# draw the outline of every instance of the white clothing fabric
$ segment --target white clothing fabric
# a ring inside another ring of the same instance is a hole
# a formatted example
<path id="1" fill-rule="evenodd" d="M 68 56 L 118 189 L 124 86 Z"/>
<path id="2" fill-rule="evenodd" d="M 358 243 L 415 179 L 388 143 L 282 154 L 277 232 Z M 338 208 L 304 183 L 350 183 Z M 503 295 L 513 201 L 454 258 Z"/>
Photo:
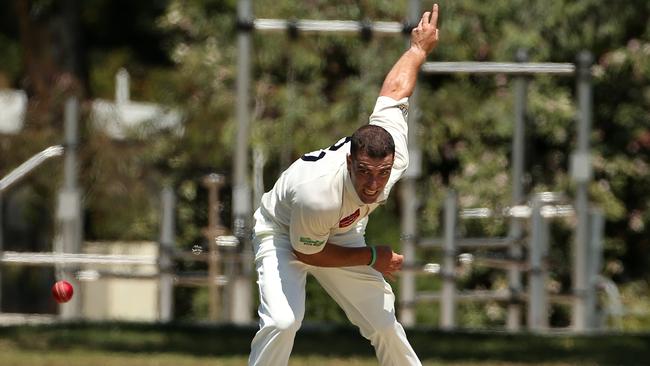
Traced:
<path id="1" fill-rule="evenodd" d="M 368 214 L 386 200 L 391 189 L 408 167 L 407 122 L 408 99 L 404 98 L 398 101 L 383 96 L 378 98 L 369 123 L 383 128 L 392 135 L 395 146 L 395 158 L 389 179 L 377 202 L 372 204 L 364 204 L 357 195 L 348 172 L 346 158 L 350 151 L 349 138 L 343 138 L 329 148 L 319 150 L 305 155 L 292 164 L 281 176 L 271 190 L 262 196 L 260 208 L 255 212 L 255 234 L 274 233 L 286 233 L 290 236 L 293 249 L 305 254 L 313 254 L 319 252 L 327 241 L 340 245 L 356 247 L 365 245 L 363 240 Z"/>
<path id="2" fill-rule="evenodd" d="M 422 365 L 407 339 L 404 330 L 395 318 L 394 305 L 394 295 L 391 287 L 379 272 L 368 266 L 359 266 L 332 268 L 310 266 L 298 260 L 291 250 L 283 246 L 289 243 L 289 237 L 280 235 L 264 235 L 255 237 L 255 244 L 261 248 L 275 247 L 279 249 L 269 251 L 256 262 L 260 295 L 260 305 L 258 311 L 260 318 L 260 329 L 252 340 L 249 366 L 279 366 L 288 364 L 296 333 L 300 327 L 305 313 L 305 286 L 307 273 L 313 275 L 327 292 L 342 308 L 350 321 L 359 328 L 362 335 L 369 340 L 375 349 L 381 366 L 399 366 Z"/>
<path id="3" fill-rule="evenodd" d="M 362 335 L 370 340 L 382 365 L 408 366 L 420 363 L 394 313 L 394 295 L 390 286 L 379 272 L 368 266 L 330 268 L 311 266 L 296 259 L 293 250 L 306 254 L 321 252 L 326 242 L 349 247 L 361 247 L 366 245 L 364 236 L 369 213 L 388 198 L 391 189 L 408 167 L 407 120 L 408 98 L 397 101 L 387 97 L 379 97 L 369 123 L 378 125 L 390 133 L 395 143 L 395 158 L 388 182 L 376 203 L 366 204 L 361 201 L 354 188 L 348 172 L 346 158 L 350 150 L 349 138 L 343 138 L 329 148 L 307 154 L 292 164 L 281 176 L 271 190 L 263 195 L 260 207 L 255 213 L 254 247 L 260 299 L 259 309 L 260 329 L 252 341 L 249 365 L 287 365 L 295 335 L 304 317 L 306 274 L 312 274 L 329 294 L 342 308 L 352 323 L 359 327 Z"/>

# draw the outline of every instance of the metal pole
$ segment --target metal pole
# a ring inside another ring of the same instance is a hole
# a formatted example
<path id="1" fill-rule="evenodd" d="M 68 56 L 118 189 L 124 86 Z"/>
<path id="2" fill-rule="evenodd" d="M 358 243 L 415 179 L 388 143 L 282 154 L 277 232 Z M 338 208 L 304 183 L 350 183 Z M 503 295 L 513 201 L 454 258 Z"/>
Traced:
<path id="1" fill-rule="evenodd" d="M 260 206 L 261 202 L 261 198 L 264 193 L 264 168 L 266 161 L 266 157 L 263 149 L 259 148 L 254 149 L 253 180 L 253 190 L 254 204 L 253 206 L 255 210 Z"/>
<path id="2" fill-rule="evenodd" d="M 128 72 L 125 68 L 120 68 L 115 76 L 115 103 L 119 105 L 120 104 L 127 104 L 130 100 L 130 76 Z"/>
<path id="3" fill-rule="evenodd" d="M 287 50 L 288 58 L 286 68 L 287 66 L 286 95 L 284 99 L 285 107 L 286 112 L 281 122 L 282 135 L 283 139 L 280 154 L 280 169 L 283 171 L 291 165 L 293 158 L 292 154 L 293 150 L 293 144 L 291 136 L 294 132 L 294 127 L 297 122 L 295 107 L 297 100 L 298 94 L 297 90 L 294 64 L 295 64 L 293 55 L 296 55 L 296 42 L 297 34 L 289 33 L 289 44 Z"/>
<path id="4" fill-rule="evenodd" d="M 219 190 L 224 183 L 224 176 L 212 173 L 204 177 L 203 184 L 208 190 L 209 195 L 208 200 L 208 227 L 202 231 L 208 243 L 209 258 L 208 267 L 209 319 L 213 321 L 227 318 L 226 314 L 228 310 L 220 293 L 220 287 L 217 283 L 217 279 L 220 275 L 221 267 L 223 263 L 221 254 L 217 245 L 217 237 L 225 234 L 226 231 L 221 222 L 219 215 L 220 202 L 219 201 Z"/>
<path id="5" fill-rule="evenodd" d="M 416 262 L 415 244 L 417 232 L 417 194 L 415 184 L 415 179 L 408 178 L 402 182 L 400 188 L 401 210 L 401 236 L 402 254 L 404 257 L 404 265 L 408 266 Z M 416 292 L 415 287 L 415 273 L 411 271 L 403 271 L 400 277 L 400 297 L 399 320 L 405 326 L 411 326 L 415 325 L 416 316 L 415 301 Z"/>
<path id="6" fill-rule="evenodd" d="M 511 158 L 512 170 L 512 206 L 522 205 L 525 197 L 524 185 L 525 146 L 526 126 L 527 95 L 528 79 L 526 75 L 518 75 L 514 81 L 514 87 L 515 101 L 514 99 L 515 122 L 514 131 L 512 139 L 512 154 Z M 521 304 L 512 301 L 508 306 L 508 310 L 506 324 L 507 329 L 511 331 L 517 331 L 520 329 L 521 315 Z M 518 266 L 512 265 L 508 272 L 509 286 L 513 296 L 518 297 L 522 290 L 521 279 L 521 274 Z M 510 221 L 509 236 L 515 238 L 519 238 L 523 236 L 522 222 L 518 218 L 512 217 Z M 516 241 L 509 247 L 509 253 L 512 258 L 520 259 L 522 256 L 522 248 L 520 243 Z M 516 55 L 516 61 L 522 63 L 528 61 L 528 56 L 526 50 L 520 49 Z"/>
<path id="7" fill-rule="evenodd" d="M 153 266 L 157 265 L 159 259 L 157 255 L 132 255 L 110 254 L 92 254 L 72 253 L 50 252 L 24 252 L 4 251 L 0 258 L 0 262 L 4 264 L 33 265 L 42 266 L 60 265 L 62 267 L 66 266 L 93 265 L 142 265 Z"/>
<path id="8" fill-rule="evenodd" d="M 548 329 L 547 298 L 545 291 L 546 273 L 544 259 L 547 255 L 548 241 L 548 225 L 541 213 L 542 202 L 539 196 L 535 195 L 531 220 L 531 239 L 530 246 L 528 251 L 530 268 L 529 273 L 529 287 L 528 320 L 527 318 L 528 326 L 531 331 L 542 331 Z"/>
<path id="9" fill-rule="evenodd" d="M 418 109 L 417 104 L 419 92 L 417 86 L 409 101 L 408 134 L 409 166 L 400 187 L 401 211 L 401 237 L 402 253 L 406 266 L 416 262 L 417 210 L 418 203 L 416 185 L 416 179 L 420 177 L 421 173 L 420 151 L 416 135 L 418 119 Z M 406 326 L 414 326 L 416 319 L 415 299 L 416 295 L 415 273 L 410 271 L 404 271 L 400 279 L 400 301 L 401 305 L 399 314 L 400 322 Z M 420 0 L 410 0 L 408 18 L 410 24 L 416 24 L 420 11 Z M 407 38 L 407 47 L 409 46 L 410 38 Z"/>
<path id="10" fill-rule="evenodd" d="M 571 75 L 575 73 L 575 65 L 568 63 L 514 63 L 492 62 L 427 62 L 422 67 L 422 72 L 427 73 L 441 73 L 443 74 L 456 73 L 493 74 L 527 74 L 525 75 L 538 74 Z"/>
<path id="11" fill-rule="evenodd" d="M 51 158 L 60 156 L 64 154 L 64 147 L 60 145 L 53 145 L 36 154 L 6 175 L 0 179 L 0 193 L 4 193 L 10 189 L 39 166 L 49 159 Z"/>
<path id="12" fill-rule="evenodd" d="M 591 179 L 591 161 L 589 149 L 589 142 L 592 114 L 591 66 L 593 61 L 592 55 L 584 50 L 578 56 L 577 94 L 579 107 L 577 133 L 577 148 L 572 157 L 571 175 L 576 184 L 575 210 L 577 218 L 573 259 L 574 263 L 573 286 L 575 297 L 573 308 L 573 326 L 575 331 L 584 331 L 587 327 L 587 319 L 591 317 L 586 306 L 586 293 L 588 285 L 588 270 L 587 266 L 588 256 L 589 226 L 589 217 L 588 186 Z"/>
<path id="13" fill-rule="evenodd" d="M 238 45 L 236 93 L 237 91 L 237 108 L 236 112 L 238 124 L 237 135 L 237 143 L 235 147 L 232 206 L 233 210 L 234 235 L 239 239 L 242 261 L 242 273 L 236 280 L 236 296 L 240 304 L 234 309 L 233 322 L 240 324 L 246 324 L 251 322 L 252 298 L 252 284 L 250 280 L 252 273 L 251 221 L 251 189 L 248 180 L 248 155 L 250 128 L 250 95 L 251 73 L 251 29 L 246 26 L 252 23 L 252 4 L 250 0 L 240 0 L 238 3 L 237 12 L 240 29 L 237 36 Z"/>
<path id="14" fill-rule="evenodd" d="M 175 196 L 172 187 L 166 187 L 162 189 L 161 198 L 162 211 L 161 216 L 160 246 L 159 253 L 160 257 L 159 266 L 160 275 L 159 290 L 159 320 L 162 322 L 168 322 L 172 320 L 173 316 L 173 308 L 174 304 L 173 299 L 174 288 L 173 283 L 173 265 L 171 257 L 175 246 Z"/>
<path id="15" fill-rule="evenodd" d="M 456 238 L 457 200 L 456 193 L 450 189 L 445 199 L 444 210 L 444 240 L 442 276 L 443 280 L 441 306 L 441 314 L 440 325 L 443 330 L 453 330 L 455 327 L 455 312 L 456 294 L 455 271 L 456 247 L 455 242 Z"/>
<path id="16" fill-rule="evenodd" d="M 602 240 L 604 235 L 604 231 L 605 221 L 603 212 L 599 209 L 595 209 L 591 211 L 590 230 L 589 251 L 588 278 L 588 286 L 586 294 L 586 306 L 589 317 L 587 320 L 587 329 L 595 329 L 599 327 L 599 319 L 596 311 L 597 305 L 597 289 L 599 272 L 602 264 L 603 246 Z"/>
<path id="17" fill-rule="evenodd" d="M 253 28 L 258 31 L 285 31 L 289 29 L 294 29 L 299 32 L 310 33 L 315 33 L 319 32 L 326 33 L 362 33 L 366 27 L 374 34 L 395 34 L 404 32 L 404 27 L 402 23 L 396 22 L 378 21 L 367 24 L 362 21 L 338 20 L 322 20 L 300 19 L 296 20 L 276 19 L 255 19 L 252 23 Z"/>
<path id="18" fill-rule="evenodd" d="M 78 166 L 77 159 L 78 137 L 79 104 L 77 99 L 73 97 L 66 100 L 64 113 L 65 125 L 65 149 L 64 172 L 64 183 L 59 195 L 57 214 L 61 231 L 58 236 L 57 251 L 65 253 L 81 253 L 82 227 L 80 194 L 77 182 L 78 178 Z M 63 319 L 72 319 L 78 317 L 81 313 L 81 296 L 73 296 L 69 302 L 60 306 L 60 314 Z M 75 288 L 79 289 L 79 283 L 74 277 L 72 271 L 58 267 L 57 272 L 57 278 L 69 281 Z"/>

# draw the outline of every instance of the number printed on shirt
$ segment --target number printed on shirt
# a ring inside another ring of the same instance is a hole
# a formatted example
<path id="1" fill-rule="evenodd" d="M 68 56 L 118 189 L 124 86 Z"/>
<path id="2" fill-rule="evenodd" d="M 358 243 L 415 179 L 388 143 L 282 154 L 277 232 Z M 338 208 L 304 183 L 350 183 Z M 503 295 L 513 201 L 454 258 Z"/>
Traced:
<path id="1" fill-rule="evenodd" d="M 319 154 L 317 155 L 312 155 L 306 154 L 301 157 L 302 160 L 312 162 L 317 161 L 323 158 L 326 154 L 326 150 L 325 150 L 320 150 Z M 351 137 L 346 137 L 342 138 L 327 149 L 328 150 L 332 151 L 336 151 L 339 149 L 351 140 Z"/>

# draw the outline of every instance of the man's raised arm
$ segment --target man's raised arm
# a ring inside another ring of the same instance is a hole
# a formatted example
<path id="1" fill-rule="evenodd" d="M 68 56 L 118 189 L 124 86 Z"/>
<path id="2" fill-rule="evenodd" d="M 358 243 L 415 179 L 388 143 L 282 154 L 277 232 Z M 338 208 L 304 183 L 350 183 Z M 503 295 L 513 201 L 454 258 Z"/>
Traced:
<path id="1" fill-rule="evenodd" d="M 434 4 L 431 12 L 425 12 L 417 27 L 412 30 L 411 37 L 410 47 L 400 58 L 391 69 L 385 79 L 380 92 L 380 96 L 386 96 L 396 100 L 411 96 L 415 87 L 419 70 L 422 65 L 425 61 L 427 56 L 437 45 L 439 32 L 437 27 L 438 13 L 438 5 Z"/>

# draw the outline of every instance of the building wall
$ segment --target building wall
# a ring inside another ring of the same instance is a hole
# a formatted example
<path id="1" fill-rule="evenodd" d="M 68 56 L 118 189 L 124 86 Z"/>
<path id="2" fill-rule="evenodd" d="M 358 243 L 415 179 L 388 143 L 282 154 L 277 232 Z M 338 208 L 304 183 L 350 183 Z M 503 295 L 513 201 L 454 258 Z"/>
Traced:
<path id="1" fill-rule="evenodd" d="M 159 287 L 157 278 L 111 278 L 108 273 L 118 274 L 125 277 L 135 275 L 155 275 L 157 271 L 157 265 L 108 265 L 94 264 L 85 267 L 83 272 L 86 279 L 81 282 L 80 293 L 82 300 L 82 317 L 89 320 L 157 321 L 159 317 L 158 297 Z M 90 254 L 109 254 L 158 256 L 158 243 L 154 242 L 89 242 L 84 244 L 83 252 Z M 92 279 L 98 274 L 98 278 Z"/>

